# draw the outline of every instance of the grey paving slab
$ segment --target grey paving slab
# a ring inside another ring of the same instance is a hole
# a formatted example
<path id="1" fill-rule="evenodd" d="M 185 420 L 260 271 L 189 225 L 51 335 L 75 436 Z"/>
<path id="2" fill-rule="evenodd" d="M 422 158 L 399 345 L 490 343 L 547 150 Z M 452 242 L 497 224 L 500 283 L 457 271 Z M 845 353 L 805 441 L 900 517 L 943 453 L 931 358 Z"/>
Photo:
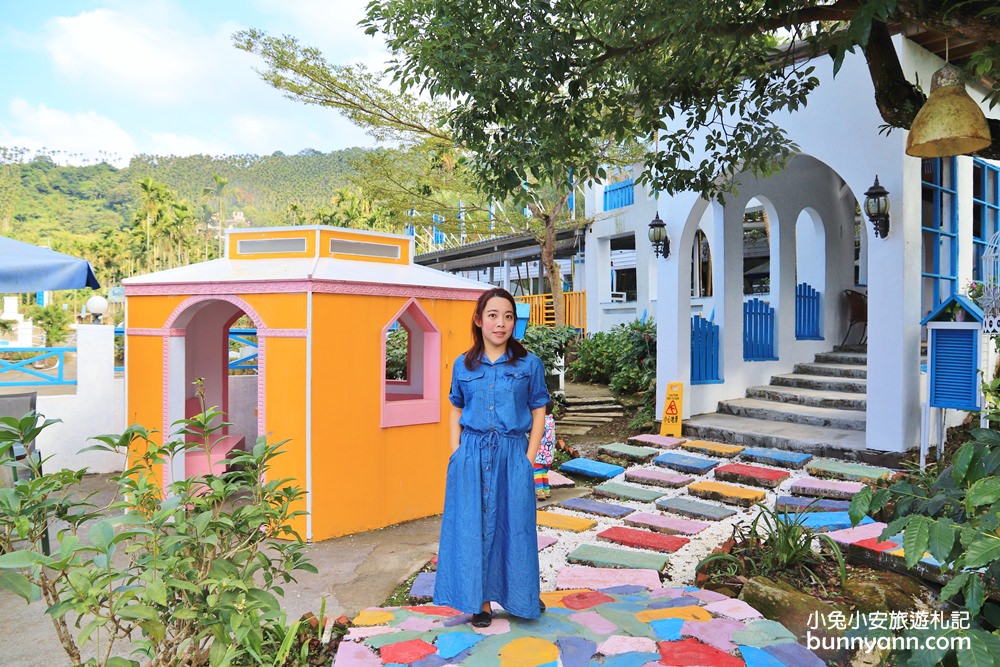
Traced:
<path id="1" fill-rule="evenodd" d="M 727 518 L 736 514 L 736 510 L 718 505 L 679 497 L 659 499 L 656 503 L 658 509 L 690 518 L 717 521 Z"/>

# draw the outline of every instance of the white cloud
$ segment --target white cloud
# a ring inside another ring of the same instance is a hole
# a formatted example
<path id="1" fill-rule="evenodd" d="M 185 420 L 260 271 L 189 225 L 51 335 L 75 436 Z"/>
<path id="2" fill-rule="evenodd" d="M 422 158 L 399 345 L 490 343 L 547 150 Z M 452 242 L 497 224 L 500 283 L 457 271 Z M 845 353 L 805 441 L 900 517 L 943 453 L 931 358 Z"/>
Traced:
<path id="1" fill-rule="evenodd" d="M 141 152 L 153 155 L 168 156 L 172 155 L 181 156 L 200 154 L 217 156 L 233 152 L 220 142 L 212 140 L 208 140 L 189 135 L 182 135 L 169 132 L 147 132 L 148 139 L 141 148 Z"/>
<path id="2" fill-rule="evenodd" d="M 51 108 L 43 104 L 34 106 L 22 99 L 13 99 L 9 105 L 8 112 L 10 119 L 9 125 L 0 125 L 0 145 L 17 146 L 33 151 L 49 152 L 56 161 L 65 164 L 81 164 L 85 161 L 104 158 L 121 166 L 137 151 L 133 138 L 113 120 L 95 112 L 71 113 Z"/>

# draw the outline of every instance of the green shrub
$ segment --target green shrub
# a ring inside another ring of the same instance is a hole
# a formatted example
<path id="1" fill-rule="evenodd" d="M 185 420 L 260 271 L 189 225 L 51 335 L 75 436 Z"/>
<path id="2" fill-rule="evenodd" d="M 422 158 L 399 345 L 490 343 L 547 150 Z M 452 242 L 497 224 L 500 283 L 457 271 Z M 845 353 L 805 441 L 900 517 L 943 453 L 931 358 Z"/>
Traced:
<path id="1" fill-rule="evenodd" d="M 579 340 L 576 350 L 577 358 L 568 367 L 568 375 L 573 381 L 609 384 L 616 368 L 615 337 L 613 333 L 607 332 L 596 332 Z"/>
<path id="2" fill-rule="evenodd" d="M 528 351 L 538 356 L 544 365 L 547 376 L 561 371 L 564 357 L 568 346 L 578 336 L 576 328 L 565 326 L 556 328 L 543 326 L 528 326 L 522 342 Z"/>
<path id="3" fill-rule="evenodd" d="M 388 332 L 386 336 L 386 359 L 385 380 L 405 380 L 408 369 L 408 332 L 401 326 L 396 329 Z"/>
<path id="4" fill-rule="evenodd" d="M 49 347 L 57 347 L 66 341 L 69 335 L 69 326 L 72 320 L 69 311 L 58 305 L 53 304 L 45 307 L 36 306 L 30 309 L 29 313 L 34 325 L 43 330 L 45 337 L 45 345 Z"/>

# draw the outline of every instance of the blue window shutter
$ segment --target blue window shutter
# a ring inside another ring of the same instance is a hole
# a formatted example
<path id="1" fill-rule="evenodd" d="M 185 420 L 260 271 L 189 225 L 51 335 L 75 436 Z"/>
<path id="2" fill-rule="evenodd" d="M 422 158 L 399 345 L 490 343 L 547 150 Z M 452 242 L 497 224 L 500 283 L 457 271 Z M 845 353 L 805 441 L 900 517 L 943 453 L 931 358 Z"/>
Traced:
<path id="1" fill-rule="evenodd" d="M 977 399 L 979 381 L 977 363 L 978 341 L 978 329 L 932 329 L 932 356 L 930 374 L 930 406 L 974 411 L 978 410 Z"/>

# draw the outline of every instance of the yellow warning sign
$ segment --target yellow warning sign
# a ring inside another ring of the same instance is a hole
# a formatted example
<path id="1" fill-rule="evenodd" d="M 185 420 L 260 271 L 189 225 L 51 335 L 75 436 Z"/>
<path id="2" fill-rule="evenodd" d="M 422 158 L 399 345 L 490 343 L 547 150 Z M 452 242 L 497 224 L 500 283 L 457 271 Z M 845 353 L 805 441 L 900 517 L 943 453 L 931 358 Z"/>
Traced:
<path id="1" fill-rule="evenodd" d="M 664 406 L 664 411 L 660 429 L 660 435 L 677 437 L 681 436 L 682 427 L 683 383 L 678 382 L 668 383 Z"/>

